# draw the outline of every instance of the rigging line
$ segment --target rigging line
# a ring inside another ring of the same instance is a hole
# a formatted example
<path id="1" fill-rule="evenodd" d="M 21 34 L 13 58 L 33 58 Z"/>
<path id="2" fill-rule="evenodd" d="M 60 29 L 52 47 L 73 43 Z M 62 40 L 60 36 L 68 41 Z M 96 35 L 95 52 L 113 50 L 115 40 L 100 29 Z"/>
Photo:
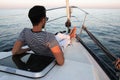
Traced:
<path id="1" fill-rule="evenodd" d="M 87 14 L 86 14 L 84 18 L 82 26 L 83 25 L 84 25 L 86 20 Z"/>
<path id="2" fill-rule="evenodd" d="M 71 6 L 72 8 L 76 8 L 85 13 L 86 14 L 90 14 L 88 12 L 76 6 Z"/>
<path id="3" fill-rule="evenodd" d="M 111 55 L 113 54 L 109 52 L 100 42 L 96 39 L 95 38 L 93 35 L 92 36 L 90 32 L 89 33 L 87 33 L 91 35 L 91 39 L 92 37 L 93 39 L 94 40 L 96 44 L 98 44 L 99 47 L 106 53 L 107 53 L 107 55 L 111 58 L 112 58 L 114 59 L 112 60 L 117 59 L 114 55 Z"/>
<path id="4" fill-rule="evenodd" d="M 102 64 L 105 64 L 109 69 L 110 70 L 115 73 L 117 72 L 110 66 L 110 65 L 106 63 L 103 59 L 99 58 L 100 61 L 104 63 Z"/>
<path id="5" fill-rule="evenodd" d="M 60 17 L 47 21 L 47 23 L 57 20 L 68 16 L 62 16 Z"/>
<path id="6" fill-rule="evenodd" d="M 48 21 L 47 22 L 47 23 L 57 20 L 68 16 L 62 16 Z M 72 17 L 76 19 L 76 22 L 82 22 L 84 21 L 80 21 L 76 16 L 71 16 L 72 19 Z M 61 24 L 57 24 L 53 23 L 56 25 L 61 25 Z M 75 25 L 70 25 L 73 26 Z M 64 24 L 62 24 L 62 25 L 63 25 Z"/>
<path id="7" fill-rule="evenodd" d="M 103 59 L 99 58 L 110 70 L 115 73 L 117 72 L 111 67 L 111 66 L 106 63 Z"/>
<path id="8" fill-rule="evenodd" d="M 78 9 L 83 12 L 87 14 L 90 14 L 88 12 L 76 6 L 69 6 L 70 8 L 74 8 Z M 66 8 L 66 6 L 61 6 L 63 7 L 60 7 L 48 9 L 45 11 L 49 11 L 59 9 Z"/>
<path id="9" fill-rule="evenodd" d="M 118 59 L 117 56 L 116 57 L 113 53 L 109 52 L 109 50 L 101 44 L 99 40 L 97 40 L 93 34 L 87 30 L 86 26 L 84 29 L 88 34 L 95 43 L 105 52 L 108 57 L 114 61 Z"/>
<path id="10" fill-rule="evenodd" d="M 49 11 L 59 9 L 66 8 L 66 6 L 61 6 L 63 7 L 60 7 L 48 9 L 45 11 Z"/>
<path id="11" fill-rule="evenodd" d="M 106 62 L 102 61 L 102 59 L 96 55 L 95 53 L 91 52 L 91 50 L 89 50 L 89 48 L 84 44 L 84 42 L 80 39 L 80 36 L 77 35 L 76 37 L 77 37 L 78 41 L 80 41 L 84 46 L 86 46 L 85 48 L 89 51 L 90 51 L 90 55 L 93 56 L 94 59 L 97 61 L 98 64 L 101 66 L 102 69 L 109 74 L 111 74 L 115 78 L 115 80 L 117 80 L 115 74 L 112 74 L 117 72 L 111 67 Z M 106 66 L 103 65 L 106 64 Z M 105 67 L 108 66 L 108 68 Z M 103 64 L 103 63 L 105 63 Z M 108 68 L 110 68 L 108 69 Z M 106 71 L 106 70 L 108 70 Z M 114 71 L 112 72 L 112 71 Z M 102 63 L 103 62 L 103 63 Z"/>
<path id="12" fill-rule="evenodd" d="M 104 66 L 107 70 L 109 73 L 110 74 L 116 79 L 114 80 L 117 80 L 118 79 L 116 75 L 117 73 L 111 66 L 107 64 L 104 60 L 99 58 Z M 106 67 L 107 65 L 107 69 Z M 108 68 L 109 68 L 109 69 L 108 70 Z"/>
<path id="13" fill-rule="evenodd" d="M 47 21 L 47 23 L 57 20 L 68 16 L 60 16 L 62 17 L 58 17 L 51 20 Z M 80 22 L 78 18 L 75 16 L 70 16 L 76 18 L 77 21 Z"/>
<path id="14" fill-rule="evenodd" d="M 84 25 L 86 20 L 87 14 L 85 14 L 85 15 L 82 26 L 80 29 L 80 35 L 82 33 L 83 25 Z"/>

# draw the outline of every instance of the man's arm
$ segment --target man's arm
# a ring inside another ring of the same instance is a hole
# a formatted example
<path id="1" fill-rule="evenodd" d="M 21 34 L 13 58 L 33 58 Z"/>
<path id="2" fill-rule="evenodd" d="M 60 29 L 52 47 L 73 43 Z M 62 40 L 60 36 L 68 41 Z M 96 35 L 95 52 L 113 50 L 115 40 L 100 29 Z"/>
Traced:
<path id="1" fill-rule="evenodd" d="M 64 63 L 64 58 L 63 53 L 60 47 L 58 46 L 54 46 L 56 47 L 52 47 L 51 50 L 54 56 L 55 57 L 58 64 L 59 65 L 63 65 Z"/>
<path id="2" fill-rule="evenodd" d="M 26 53 L 24 52 L 31 50 L 29 49 L 30 48 L 22 49 L 23 43 L 20 41 L 16 41 L 12 50 L 12 54 L 15 55 L 15 54 L 19 54 Z"/>

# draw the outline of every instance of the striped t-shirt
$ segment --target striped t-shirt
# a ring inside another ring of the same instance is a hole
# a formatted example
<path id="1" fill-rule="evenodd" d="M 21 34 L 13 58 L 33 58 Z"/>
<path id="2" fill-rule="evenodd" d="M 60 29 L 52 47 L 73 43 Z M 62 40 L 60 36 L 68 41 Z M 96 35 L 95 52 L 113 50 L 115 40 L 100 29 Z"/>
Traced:
<path id="1" fill-rule="evenodd" d="M 36 54 L 48 56 L 53 56 L 50 50 L 50 48 L 54 47 L 55 46 L 59 45 L 59 44 L 56 39 L 54 34 L 48 32 L 42 31 L 38 32 L 34 32 L 30 29 L 28 28 L 24 28 L 22 32 L 20 34 L 18 38 L 18 40 L 23 42 L 23 43 L 28 45 L 32 51 L 36 53 Z"/>

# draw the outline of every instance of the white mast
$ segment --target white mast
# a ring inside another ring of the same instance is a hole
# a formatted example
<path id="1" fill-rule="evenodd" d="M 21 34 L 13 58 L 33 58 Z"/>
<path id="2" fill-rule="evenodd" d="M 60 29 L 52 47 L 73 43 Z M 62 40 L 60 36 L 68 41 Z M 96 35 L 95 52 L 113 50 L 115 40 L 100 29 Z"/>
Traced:
<path id="1" fill-rule="evenodd" d="M 69 0 L 66 0 L 66 10 L 67 16 L 67 20 L 65 24 L 68 29 L 68 33 L 70 33 L 70 29 L 71 23 L 70 21 L 71 13 L 69 5 Z"/>
<path id="2" fill-rule="evenodd" d="M 70 20 L 70 9 L 69 4 L 69 0 L 66 0 L 66 9 L 67 15 L 67 19 Z"/>

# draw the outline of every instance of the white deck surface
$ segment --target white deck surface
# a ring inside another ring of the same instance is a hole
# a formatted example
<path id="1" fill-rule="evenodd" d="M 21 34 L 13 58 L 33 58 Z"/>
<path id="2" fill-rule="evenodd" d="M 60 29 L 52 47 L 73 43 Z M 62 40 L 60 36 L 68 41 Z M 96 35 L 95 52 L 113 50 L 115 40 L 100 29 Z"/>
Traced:
<path id="1" fill-rule="evenodd" d="M 65 62 L 63 66 L 60 66 L 56 65 L 45 77 L 36 79 L 33 79 L 20 76 L 7 73 L 1 72 L 0 73 L 0 80 L 110 80 L 107 76 L 94 60 L 88 52 L 80 43 L 75 41 L 73 41 L 71 46 L 69 46 L 65 49 L 64 50 Z M 11 52 L 1 52 L 0 54 L 0 58 L 2 58 L 6 56 L 11 55 Z"/>

